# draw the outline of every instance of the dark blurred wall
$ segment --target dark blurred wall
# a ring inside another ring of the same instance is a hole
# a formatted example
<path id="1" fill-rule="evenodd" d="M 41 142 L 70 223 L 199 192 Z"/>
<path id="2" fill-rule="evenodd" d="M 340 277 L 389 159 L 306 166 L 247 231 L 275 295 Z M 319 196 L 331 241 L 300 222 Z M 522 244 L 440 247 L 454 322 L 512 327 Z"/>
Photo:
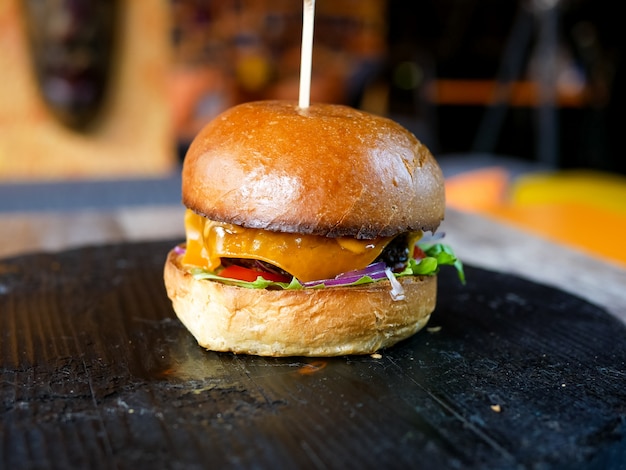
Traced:
<path id="1" fill-rule="evenodd" d="M 411 56 L 426 75 L 441 80 L 494 80 L 501 76 L 502 64 L 518 62 L 519 69 L 513 77 L 517 80 L 532 80 L 541 32 L 538 5 L 551 3 L 530 0 L 511 2 L 496 0 L 424 0 L 410 3 L 391 0 L 389 4 L 389 41 L 390 59 L 395 65 Z M 558 154 L 555 159 L 559 167 L 583 167 L 626 173 L 626 162 L 620 131 L 623 96 L 623 61 L 624 29 L 615 3 L 607 0 L 562 0 L 557 3 L 558 38 L 557 69 L 559 86 L 580 87 L 578 103 L 558 105 L 555 113 L 558 133 Z M 486 113 L 486 106 L 432 102 L 428 114 L 437 153 L 469 153 L 475 151 L 474 142 L 480 124 Z M 534 106 L 506 106 L 501 126 L 497 128 L 493 153 L 530 160 L 537 160 L 537 110 Z M 407 90 L 391 89 L 389 109 L 409 114 Z M 422 108 L 429 103 L 421 100 Z M 517 36 L 511 37 L 515 29 Z"/>

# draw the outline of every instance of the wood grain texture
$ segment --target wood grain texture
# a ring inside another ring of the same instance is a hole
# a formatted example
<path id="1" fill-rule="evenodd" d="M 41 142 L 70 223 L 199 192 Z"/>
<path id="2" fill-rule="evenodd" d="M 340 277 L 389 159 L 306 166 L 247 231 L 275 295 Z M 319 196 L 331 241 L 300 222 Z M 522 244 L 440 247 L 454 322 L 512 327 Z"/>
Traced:
<path id="1" fill-rule="evenodd" d="M 440 273 L 439 303 L 430 325 L 441 329 L 424 332 L 382 353 L 380 358 L 362 356 L 327 359 L 265 358 L 204 352 L 175 318 L 162 284 L 162 264 L 173 241 L 109 245 L 5 259 L 0 262 L 0 399 L 0 468 L 199 468 L 209 463 L 216 468 L 405 468 L 428 461 L 429 468 L 621 468 L 626 450 L 626 327 L 602 309 L 562 291 L 511 275 L 467 266 L 468 284 L 462 287 L 451 270 Z"/>

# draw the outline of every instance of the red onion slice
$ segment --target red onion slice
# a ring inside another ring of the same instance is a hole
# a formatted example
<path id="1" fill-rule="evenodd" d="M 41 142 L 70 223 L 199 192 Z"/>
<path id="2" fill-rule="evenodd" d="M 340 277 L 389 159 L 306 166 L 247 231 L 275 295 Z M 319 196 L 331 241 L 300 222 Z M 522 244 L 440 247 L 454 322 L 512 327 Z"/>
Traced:
<path id="1" fill-rule="evenodd" d="M 392 272 L 390 268 L 386 268 L 385 271 L 386 276 L 389 280 L 391 284 L 392 288 L 390 292 L 391 297 L 394 301 L 405 300 L 405 293 L 403 287 L 397 279 Z"/>
<path id="2" fill-rule="evenodd" d="M 312 287 L 324 285 L 328 287 L 332 286 L 345 285 L 351 284 L 359 280 L 364 277 L 368 277 L 375 281 L 381 280 L 387 278 L 386 270 L 387 268 L 384 262 L 378 262 L 369 265 L 363 269 L 350 271 L 337 275 L 335 278 L 329 279 L 316 280 L 302 283 L 303 287 Z"/>

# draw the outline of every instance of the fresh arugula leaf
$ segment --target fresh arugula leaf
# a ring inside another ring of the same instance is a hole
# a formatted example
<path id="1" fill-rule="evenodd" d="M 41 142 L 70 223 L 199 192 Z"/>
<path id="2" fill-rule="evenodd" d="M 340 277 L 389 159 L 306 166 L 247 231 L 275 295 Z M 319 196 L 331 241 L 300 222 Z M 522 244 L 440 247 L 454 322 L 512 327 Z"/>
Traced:
<path id="1" fill-rule="evenodd" d="M 460 259 L 455 254 L 451 247 L 441 243 L 428 246 L 419 246 L 429 257 L 434 257 L 437 261 L 438 265 L 452 265 L 457 271 L 458 277 L 462 284 L 466 284 L 466 280 L 463 265 Z"/>

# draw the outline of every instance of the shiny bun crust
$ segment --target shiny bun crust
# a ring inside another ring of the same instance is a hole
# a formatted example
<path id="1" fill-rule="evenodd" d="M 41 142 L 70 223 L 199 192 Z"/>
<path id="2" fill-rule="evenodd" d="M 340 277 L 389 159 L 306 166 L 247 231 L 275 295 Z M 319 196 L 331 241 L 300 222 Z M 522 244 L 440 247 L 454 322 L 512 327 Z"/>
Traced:
<path id="1" fill-rule="evenodd" d="M 184 160 L 182 179 L 183 203 L 189 208 L 213 220 L 274 231 L 312 234 L 328 236 L 350 236 L 365 239 L 419 230 L 435 230 L 443 219 L 445 202 L 443 178 L 440 168 L 427 148 L 402 126 L 390 120 L 340 105 L 314 104 L 304 110 L 295 103 L 283 101 L 260 101 L 238 105 L 224 112 L 208 124 L 193 141 Z"/>
<path id="2" fill-rule="evenodd" d="M 405 292 L 405 300 L 392 301 L 389 281 L 356 287 L 299 290 L 291 291 L 246 289 L 206 280 L 196 280 L 180 263 L 181 256 L 172 250 L 168 255 L 164 270 L 164 277 L 167 293 L 178 317 L 201 346 L 209 350 L 269 356 L 333 356 L 355 354 L 369 354 L 409 337 L 426 325 L 435 306 L 437 285 L 435 276 L 399 278 Z"/>

